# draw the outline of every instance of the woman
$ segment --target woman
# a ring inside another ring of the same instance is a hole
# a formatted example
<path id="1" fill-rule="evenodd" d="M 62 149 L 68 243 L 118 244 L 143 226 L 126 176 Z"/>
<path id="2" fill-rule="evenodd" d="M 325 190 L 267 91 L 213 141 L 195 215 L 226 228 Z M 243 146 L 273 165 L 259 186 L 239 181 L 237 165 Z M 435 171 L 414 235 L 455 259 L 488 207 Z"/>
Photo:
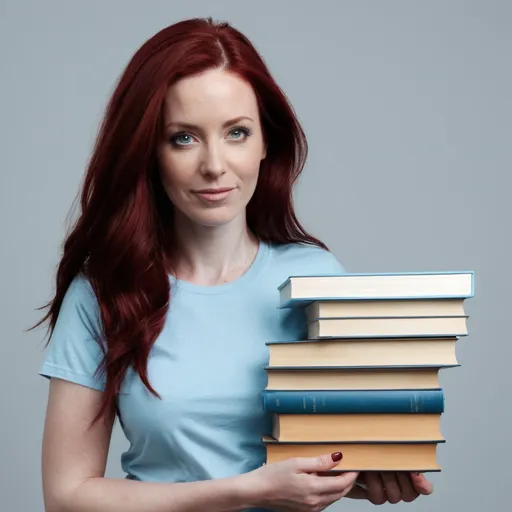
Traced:
<path id="1" fill-rule="evenodd" d="M 261 435 L 269 430 L 269 419 L 261 410 L 261 393 L 265 386 L 266 341 L 301 337 L 304 320 L 300 312 L 278 310 L 277 286 L 292 274 L 344 272 L 343 267 L 321 242 L 305 232 L 295 216 L 292 204 L 292 185 L 304 165 L 307 147 L 303 132 L 286 99 L 248 39 L 227 24 L 193 18 L 160 31 L 137 51 L 125 70 L 109 104 L 85 178 L 81 215 L 66 241 L 57 275 L 56 294 L 43 321 L 48 320 L 52 344 L 39 373 L 51 379 L 43 445 L 43 484 L 47 511 L 157 512 L 267 510 L 319 511 L 345 496 L 370 499 L 373 503 L 407 501 L 431 492 L 431 485 L 420 475 L 364 474 L 367 490 L 354 486 L 358 473 L 345 473 L 329 479 L 316 474 L 336 466 L 342 454 L 266 465 Z M 121 457 L 127 479 L 106 479 L 104 473 L 113 421 L 117 416 L 131 447 Z"/>

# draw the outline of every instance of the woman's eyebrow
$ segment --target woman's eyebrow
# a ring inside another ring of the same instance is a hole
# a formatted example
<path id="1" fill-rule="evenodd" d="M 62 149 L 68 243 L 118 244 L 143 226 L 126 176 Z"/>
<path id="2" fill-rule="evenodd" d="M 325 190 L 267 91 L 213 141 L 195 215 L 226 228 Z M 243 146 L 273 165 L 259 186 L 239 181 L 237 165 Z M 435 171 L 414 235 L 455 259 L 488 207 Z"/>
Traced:
<path id="1" fill-rule="evenodd" d="M 171 126 L 194 130 L 200 130 L 199 126 L 189 123 L 178 121 L 172 121 L 165 126 L 168 128 Z M 241 116 L 234 118 L 223 123 L 222 127 L 225 128 L 231 125 L 239 122 L 243 120 L 249 120 L 255 122 L 251 117 L 245 116 Z"/>

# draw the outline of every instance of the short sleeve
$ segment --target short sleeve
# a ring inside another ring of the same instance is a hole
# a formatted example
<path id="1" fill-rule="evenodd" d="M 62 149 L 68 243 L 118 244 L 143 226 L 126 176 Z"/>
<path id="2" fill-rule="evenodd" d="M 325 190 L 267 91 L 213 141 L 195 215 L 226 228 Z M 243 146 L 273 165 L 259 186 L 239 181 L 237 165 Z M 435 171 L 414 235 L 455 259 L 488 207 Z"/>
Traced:
<path id="1" fill-rule="evenodd" d="M 321 272 L 329 274 L 343 274 L 347 273 L 344 266 L 332 251 L 324 251 L 322 260 L 321 265 Z"/>
<path id="2" fill-rule="evenodd" d="M 311 275 L 316 274 L 320 275 L 341 274 L 346 274 L 347 272 L 344 266 L 333 252 L 330 250 L 315 246 L 309 246 L 305 252 L 305 257 L 307 254 L 307 259 L 303 269 L 303 274 L 309 274 Z"/>
<path id="3" fill-rule="evenodd" d="M 82 276 L 77 276 L 70 285 L 64 297 L 54 330 L 50 339 L 46 356 L 39 370 L 39 375 L 48 378 L 55 377 L 66 380 L 101 391 L 105 390 L 105 382 L 104 377 L 95 373 L 103 357 L 103 353 L 97 341 L 101 336 L 101 324 L 98 303 L 93 290 L 88 281 Z"/>

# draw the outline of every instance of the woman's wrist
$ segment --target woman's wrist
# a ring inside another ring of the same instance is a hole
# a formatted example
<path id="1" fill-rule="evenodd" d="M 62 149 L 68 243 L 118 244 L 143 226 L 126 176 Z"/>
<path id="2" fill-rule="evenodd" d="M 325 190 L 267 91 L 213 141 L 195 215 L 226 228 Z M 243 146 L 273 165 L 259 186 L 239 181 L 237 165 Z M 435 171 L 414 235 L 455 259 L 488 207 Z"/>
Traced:
<path id="1" fill-rule="evenodd" d="M 234 483 L 233 487 L 234 491 L 234 501 L 243 505 L 243 510 L 250 508 L 257 508 L 265 506 L 264 499 L 264 491 L 262 490 L 255 473 L 254 472 L 250 472 L 238 476 L 234 478 Z"/>

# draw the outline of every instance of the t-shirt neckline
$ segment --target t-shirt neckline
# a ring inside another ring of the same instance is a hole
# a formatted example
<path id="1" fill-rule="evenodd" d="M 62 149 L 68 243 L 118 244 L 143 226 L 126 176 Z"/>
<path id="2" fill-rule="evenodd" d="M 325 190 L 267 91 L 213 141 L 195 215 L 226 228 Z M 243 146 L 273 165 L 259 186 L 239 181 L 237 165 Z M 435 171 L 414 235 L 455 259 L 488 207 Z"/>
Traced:
<path id="1" fill-rule="evenodd" d="M 226 283 L 215 285 L 202 285 L 179 279 L 169 273 L 169 278 L 172 286 L 176 286 L 180 291 L 182 290 L 191 293 L 205 295 L 212 295 L 225 293 L 233 291 L 243 286 L 258 276 L 264 267 L 267 261 L 269 252 L 269 244 L 264 241 L 260 240 L 258 250 L 255 258 L 250 266 L 242 275 L 235 279 Z"/>

